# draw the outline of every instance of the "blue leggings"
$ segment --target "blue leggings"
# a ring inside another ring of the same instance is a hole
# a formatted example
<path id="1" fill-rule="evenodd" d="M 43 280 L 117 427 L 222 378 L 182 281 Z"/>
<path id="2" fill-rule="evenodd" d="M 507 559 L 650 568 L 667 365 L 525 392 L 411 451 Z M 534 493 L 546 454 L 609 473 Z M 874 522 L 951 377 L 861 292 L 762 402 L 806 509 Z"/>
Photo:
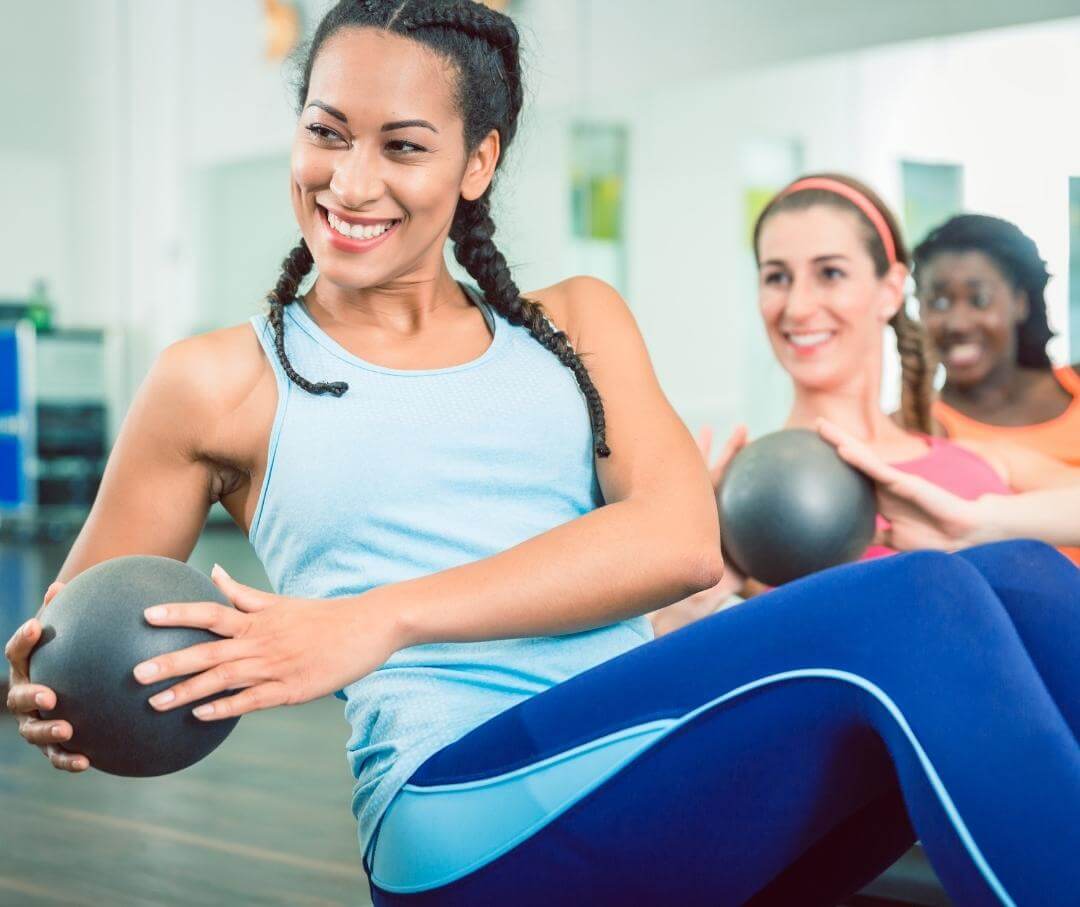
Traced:
<path id="1" fill-rule="evenodd" d="M 948 555 L 923 551 L 829 570 L 771 592 L 599 665 L 489 720 L 426 761 L 391 805 L 380 828 L 369 871 L 376 907 L 641 904 L 742 905 L 835 904 L 878 875 L 919 837 L 948 894 L 960 905 L 1076 905 L 1080 881 L 1080 572 L 1055 550 L 1036 542 L 1008 542 Z"/>

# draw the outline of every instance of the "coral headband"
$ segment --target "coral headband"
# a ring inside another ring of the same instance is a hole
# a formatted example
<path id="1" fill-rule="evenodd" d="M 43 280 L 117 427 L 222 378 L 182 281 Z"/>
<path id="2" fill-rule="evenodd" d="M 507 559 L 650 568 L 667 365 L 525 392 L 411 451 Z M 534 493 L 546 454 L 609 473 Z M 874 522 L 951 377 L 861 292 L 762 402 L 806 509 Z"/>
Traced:
<path id="1" fill-rule="evenodd" d="M 865 215 L 875 229 L 881 241 L 890 264 L 896 264 L 896 255 L 895 242 L 891 231 L 882 213 L 877 206 L 858 190 L 840 181 L 825 177 L 808 177 L 796 181 L 781 191 L 776 198 L 781 198 L 800 191 L 816 189 L 834 193 L 851 202 Z"/>

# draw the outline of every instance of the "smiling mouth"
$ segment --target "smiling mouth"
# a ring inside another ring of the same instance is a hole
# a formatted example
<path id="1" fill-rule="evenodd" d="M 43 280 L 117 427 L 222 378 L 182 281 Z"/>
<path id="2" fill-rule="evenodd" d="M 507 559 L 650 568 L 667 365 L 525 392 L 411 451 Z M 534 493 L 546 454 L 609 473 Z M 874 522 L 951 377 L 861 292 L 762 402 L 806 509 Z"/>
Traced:
<path id="1" fill-rule="evenodd" d="M 947 367 L 965 368 L 976 364 L 982 356 L 982 349 L 979 344 L 971 342 L 964 342 L 951 345 L 945 352 L 944 361 Z"/>
<path id="2" fill-rule="evenodd" d="M 348 239 L 361 241 L 377 238 L 390 231 L 400 223 L 401 219 L 391 219 L 359 224 L 349 223 L 325 208 L 319 205 L 331 229 L 336 233 Z"/>
<path id="3" fill-rule="evenodd" d="M 826 343 L 834 337 L 836 333 L 835 331 L 828 330 L 824 331 L 795 333 L 787 332 L 782 333 L 786 341 L 797 349 L 802 350 L 809 350 L 820 346 Z"/>

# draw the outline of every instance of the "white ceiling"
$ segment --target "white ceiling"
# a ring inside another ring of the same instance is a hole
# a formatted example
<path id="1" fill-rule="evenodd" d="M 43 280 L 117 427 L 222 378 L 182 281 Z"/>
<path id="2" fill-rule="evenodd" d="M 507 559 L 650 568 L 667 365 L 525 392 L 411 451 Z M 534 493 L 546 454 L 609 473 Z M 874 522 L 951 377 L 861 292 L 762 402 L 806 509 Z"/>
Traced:
<path id="1" fill-rule="evenodd" d="M 808 0 L 515 0 L 510 9 L 522 29 L 533 85 L 543 104 L 595 98 L 647 87 L 661 73 L 665 81 L 677 81 L 740 69 L 885 44 L 1080 15 L 1080 0 Z"/>

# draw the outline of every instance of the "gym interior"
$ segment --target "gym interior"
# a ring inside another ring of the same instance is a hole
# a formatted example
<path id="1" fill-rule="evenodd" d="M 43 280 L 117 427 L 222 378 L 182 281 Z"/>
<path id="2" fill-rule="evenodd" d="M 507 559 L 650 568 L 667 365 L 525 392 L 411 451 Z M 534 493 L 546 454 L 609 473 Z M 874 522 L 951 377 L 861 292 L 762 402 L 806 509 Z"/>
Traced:
<path id="1" fill-rule="evenodd" d="M 741 422 L 753 438 L 781 426 L 792 404 L 791 382 L 774 361 L 758 314 L 754 224 L 769 198 L 803 173 L 845 173 L 873 186 L 899 216 L 911 247 L 954 214 L 979 211 L 1014 222 L 1035 241 L 1051 275 L 1045 296 L 1054 365 L 1080 360 L 1080 4 L 1075 0 L 945 2 L 626 0 L 508 0 L 491 4 L 512 17 L 520 32 L 527 102 L 493 201 L 499 245 L 521 288 L 546 287 L 574 273 L 601 278 L 629 302 L 664 393 L 693 435 L 710 425 L 721 439 Z M 298 230 L 289 194 L 295 55 L 331 4 L 328 0 L 69 0 L 52 4 L 0 0 L 0 88 L 6 113 L 0 132 L 0 207 L 8 221 L 0 257 L 0 633 L 5 641 L 38 612 L 94 502 L 109 455 L 140 386 L 161 352 L 181 339 L 242 323 L 261 312 Z M 247 714 L 215 753 L 181 772 L 153 779 L 57 772 L 20 738 L 14 716 L 0 712 L 0 905 L 371 905 L 348 800 L 354 779 L 343 753 L 350 731 L 339 699 L 322 695 L 309 703 Z M 243 530 L 215 503 L 188 562 L 205 575 L 218 563 L 239 583 L 269 592 L 272 584 Z M 952 903 L 919 845 L 844 904 L 855 907 Z M 901 395 L 899 353 L 886 341 L 881 379 L 881 409 L 896 411 Z M 449 255 L 452 274 L 469 277 Z"/>

